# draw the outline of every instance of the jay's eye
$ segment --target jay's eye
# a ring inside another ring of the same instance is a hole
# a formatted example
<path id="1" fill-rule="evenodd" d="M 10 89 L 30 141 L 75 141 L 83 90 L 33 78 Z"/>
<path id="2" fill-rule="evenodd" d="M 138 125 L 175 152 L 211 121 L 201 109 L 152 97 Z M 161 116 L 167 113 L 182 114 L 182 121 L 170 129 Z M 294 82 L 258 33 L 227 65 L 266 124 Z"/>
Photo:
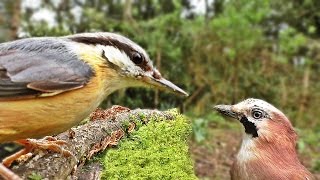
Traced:
<path id="1" fill-rule="evenodd" d="M 137 65 L 141 64 L 143 62 L 143 58 L 138 52 L 134 52 L 132 55 L 132 61 Z"/>
<path id="2" fill-rule="evenodd" d="M 264 115 L 263 111 L 259 109 L 253 109 L 252 112 L 252 117 L 255 119 L 261 119 Z"/>

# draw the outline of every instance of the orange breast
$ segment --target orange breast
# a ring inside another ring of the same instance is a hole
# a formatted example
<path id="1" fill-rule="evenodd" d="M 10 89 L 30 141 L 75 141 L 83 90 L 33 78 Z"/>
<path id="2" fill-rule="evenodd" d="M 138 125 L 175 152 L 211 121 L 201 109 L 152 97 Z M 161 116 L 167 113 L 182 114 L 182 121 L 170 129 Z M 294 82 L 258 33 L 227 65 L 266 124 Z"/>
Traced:
<path id="1" fill-rule="evenodd" d="M 0 102 L 0 142 L 11 141 L 26 138 L 35 138 L 59 133 L 68 129 L 77 124 L 86 117 L 97 107 L 104 98 L 105 94 L 97 81 L 97 79 L 93 79 L 89 84 L 82 88 L 50 97 L 37 98 L 33 99 L 12 101 L 4 101 Z"/>

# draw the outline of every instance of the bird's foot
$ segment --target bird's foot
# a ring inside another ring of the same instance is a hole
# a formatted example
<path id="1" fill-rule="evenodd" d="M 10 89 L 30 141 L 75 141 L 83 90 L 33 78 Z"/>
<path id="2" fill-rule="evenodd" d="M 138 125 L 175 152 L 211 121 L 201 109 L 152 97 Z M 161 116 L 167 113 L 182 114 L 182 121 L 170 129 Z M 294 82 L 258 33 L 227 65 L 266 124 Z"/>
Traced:
<path id="1" fill-rule="evenodd" d="M 74 156 L 70 151 L 63 148 L 62 146 L 67 144 L 68 143 L 62 140 L 57 140 L 56 138 L 49 136 L 46 137 L 42 139 L 26 139 L 15 141 L 16 142 L 21 145 L 25 146 L 25 148 L 10 156 L 6 158 L 2 161 L 2 164 L 8 167 L 16 160 L 28 159 L 31 156 L 30 153 L 36 150 L 43 150 L 47 151 L 48 150 L 59 153 L 67 157 L 70 156 Z"/>
<path id="2" fill-rule="evenodd" d="M 108 109 L 104 110 L 100 108 L 98 108 L 93 112 L 90 115 L 90 121 L 100 120 L 111 119 L 115 119 L 116 116 L 121 113 L 125 112 L 129 112 L 130 110 L 129 108 L 117 105 L 115 105 Z"/>

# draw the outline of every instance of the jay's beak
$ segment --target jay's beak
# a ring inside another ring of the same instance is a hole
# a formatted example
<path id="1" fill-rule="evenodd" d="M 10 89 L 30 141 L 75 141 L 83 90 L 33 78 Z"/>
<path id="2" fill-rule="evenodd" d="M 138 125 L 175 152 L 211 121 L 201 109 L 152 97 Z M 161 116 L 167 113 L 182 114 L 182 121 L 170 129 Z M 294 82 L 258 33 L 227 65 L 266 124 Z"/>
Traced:
<path id="1" fill-rule="evenodd" d="M 239 113 L 235 112 L 232 107 L 234 106 L 231 105 L 218 105 L 214 106 L 214 109 L 218 111 L 220 113 L 232 118 L 239 119 Z"/>

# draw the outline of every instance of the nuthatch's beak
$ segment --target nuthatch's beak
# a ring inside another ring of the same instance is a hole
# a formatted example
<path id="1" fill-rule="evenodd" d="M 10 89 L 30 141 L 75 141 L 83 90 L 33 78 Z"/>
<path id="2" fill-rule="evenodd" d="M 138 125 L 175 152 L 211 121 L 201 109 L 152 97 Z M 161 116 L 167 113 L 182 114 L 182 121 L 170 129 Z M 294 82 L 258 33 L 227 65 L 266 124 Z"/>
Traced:
<path id="1" fill-rule="evenodd" d="M 172 92 L 176 94 L 186 96 L 190 96 L 186 92 L 171 82 L 167 80 L 160 76 L 160 75 L 155 77 L 152 75 L 145 75 L 143 78 L 143 80 L 144 82 L 153 86 L 157 88 L 162 90 L 166 90 Z"/>
<path id="2" fill-rule="evenodd" d="M 214 109 L 218 111 L 220 113 L 232 118 L 239 119 L 239 113 L 234 111 L 232 107 L 234 106 L 231 105 L 218 105 L 214 106 Z"/>

